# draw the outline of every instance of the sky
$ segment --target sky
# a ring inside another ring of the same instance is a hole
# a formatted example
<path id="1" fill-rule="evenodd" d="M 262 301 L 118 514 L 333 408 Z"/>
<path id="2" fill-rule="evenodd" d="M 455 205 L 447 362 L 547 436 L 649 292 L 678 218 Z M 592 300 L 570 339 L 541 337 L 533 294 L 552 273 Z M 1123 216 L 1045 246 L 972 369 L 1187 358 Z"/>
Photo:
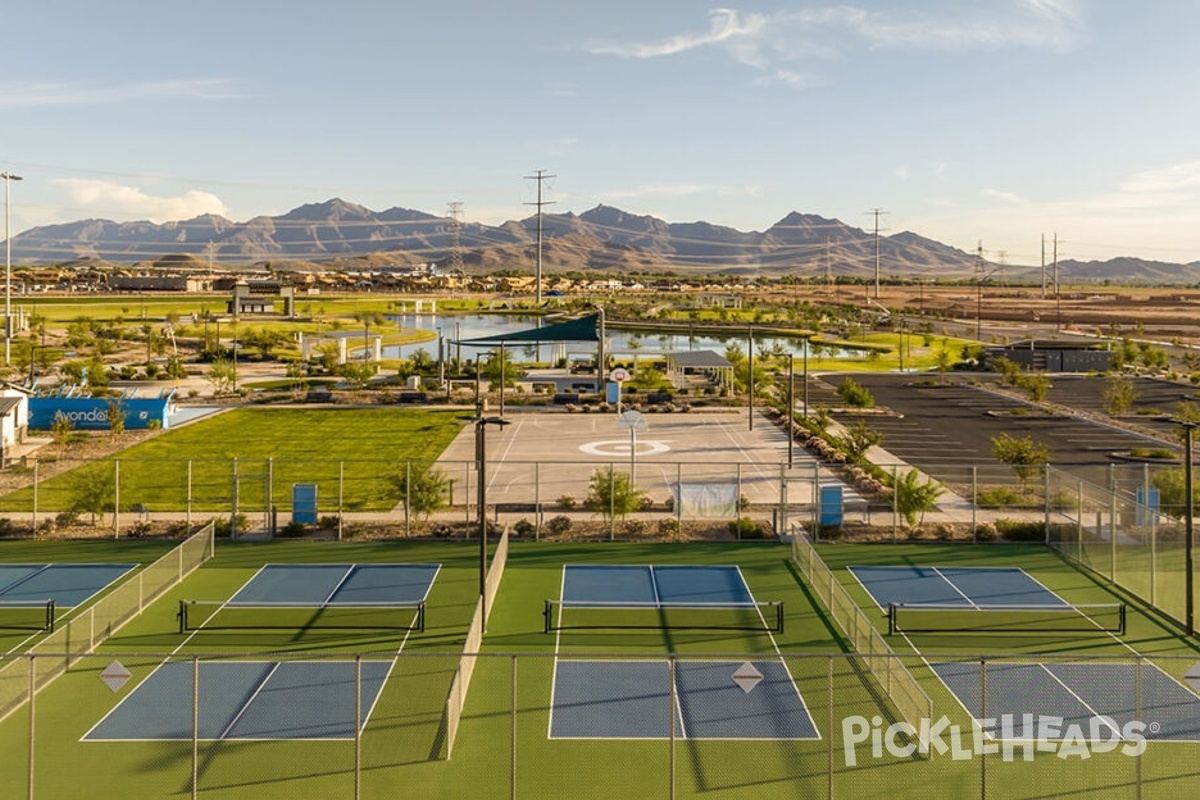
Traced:
<path id="1" fill-rule="evenodd" d="M 463 221 L 496 224 L 534 214 L 540 169 L 546 213 L 582 212 L 601 204 L 674 222 L 702 221 L 760 232 L 794 211 L 834 218 L 861 229 L 891 234 L 908 230 L 1007 264 L 1037 265 L 1056 237 L 1058 258 L 1088 260 L 1128 256 L 1175 262 L 1200 261 L 1200 47 L 1200 3 L 1190 0 L 913 0 L 713 4 L 688 0 L 619 0 L 582 4 L 550 0 L 461 0 L 457 2 L 266 0 L 216 0 L 195 4 L 124 0 L 43 0 L 7 6 L 0 90 L 0 170 L 23 177 L 10 183 L 12 234 L 39 225 L 87 219 L 171 221 L 212 213 L 239 221 L 337 197 L 378 211 L 397 206 L 444 216 L 459 202 Z"/>

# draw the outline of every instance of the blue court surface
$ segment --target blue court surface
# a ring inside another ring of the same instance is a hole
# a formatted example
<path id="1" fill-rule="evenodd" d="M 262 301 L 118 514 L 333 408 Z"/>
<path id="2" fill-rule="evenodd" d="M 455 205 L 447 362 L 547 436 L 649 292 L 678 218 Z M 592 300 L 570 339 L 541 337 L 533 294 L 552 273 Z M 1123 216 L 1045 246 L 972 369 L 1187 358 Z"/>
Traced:
<path id="1" fill-rule="evenodd" d="M 361 661 L 361 680 L 354 661 L 343 660 L 278 662 L 254 661 L 200 662 L 198 673 L 198 713 L 193 713 L 193 665 L 190 660 L 163 663 L 82 738 L 87 741 L 191 740 L 195 723 L 199 740 L 320 740 L 351 739 L 355 737 L 356 685 L 361 690 L 360 731 L 364 726 L 390 672 L 392 661 Z"/>
<path id="2" fill-rule="evenodd" d="M 702 607 L 709 606 L 722 607 L 753 606 L 754 599 L 737 566 L 564 565 L 561 597 L 564 605 L 577 605 L 593 607 Z"/>
<path id="3" fill-rule="evenodd" d="M 671 662 L 664 660 L 623 661 L 619 660 L 569 660 L 556 662 L 549 734 L 551 739 L 668 739 L 671 735 L 683 739 L 765 740 L 820 739 L 819 732 L 783 661 L 705 660 L 675 661 L 675 704 L 671 704 Z"/>
<path id="4" fill-rule="evenodd" d="M 83 604 L 95 595 L 136 568 L 136 564 L 125 563 L 115 564 L 64 564 L 0 564 L 0 601 L 15 603 L 37 603 L 53 600 L 57 608 L 72 608 Z"/>
<path id="5" fill-rule="evenodd" d="M 440 568 L 439 564 L 316 564 L 312 565 L 270 564 L 263 567 L 227 602 L 226 606 L 328 606 L 411 605 L 425 600 Z"/>
<path id="6" fill-rule="evenodd" d="M 1007 606 L 1042 607 L 1070 607 L 1065 601 L 1019 567 L 934 567 L 912 566 L 853 566 L 848 568 L 881 609 L 886 609 L 891 605 L 945 605 L 969 608 L 993 608 Z"/>
<path id="7" fill-rule="evenodd" d="M 998 720 L 1007 715 L 1012 719 L 1010 730 L 993 727 L 993 738 L 1023 741 L 1043 739 L 1037 731 L 1038 720 L 1048 717 L 1061 718 L 1063 735 L 1072 724 L 1089 737 L 1093 720 L 1106 719 L 1096 722 L 1101 739 L 1116 737 L 1126 724 L 1136 720 L 1145 724 L 1142 736 L 1153 741 L 1200 742 L 1200 697 L 1150 662 L 1142 662 L 1139 679 L 1136 665 L 1098 662 L 1059 662 L 1043 663 L 996 661 L 982 667 L 978 661 L 931 663 L 931 667 L 975 720 L 983 718 Z M 1139 681 L 1141 688 L 1140 703 L 1136 692 Z"/>

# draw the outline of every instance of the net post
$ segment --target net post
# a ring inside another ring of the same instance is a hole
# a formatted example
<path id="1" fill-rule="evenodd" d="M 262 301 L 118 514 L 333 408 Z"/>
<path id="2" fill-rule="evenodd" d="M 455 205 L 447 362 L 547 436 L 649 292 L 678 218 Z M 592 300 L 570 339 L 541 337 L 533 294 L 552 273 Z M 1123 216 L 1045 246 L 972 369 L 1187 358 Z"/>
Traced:
<path id="1" fill-rule="evenodd" d="M 888 636 L 896 634 L 896 607 L 895 603 L 889 603 L 887 611 L 888 625 Z"/>
<path id="2" fill-rule="evenodd" d="M 545 600 L 544 603 L 543 613 L 544 621 L 544 633 L 548 634 L 551 630 L 551 617 L 552 613 L 550 600 Z"/>
<path id="3" fill-rule="evenodd" d="M 417 622 L 417 631 L 423 633 L 426 629 L 426 604 L 424 600 L 421 600 L 418 605 Z"/>
<path id="4" fill-rule="evenodd" d="M 179 620 L 179 632 L 181 635 L 187 632 L 187 610 L 188 600 L 179 600 L 179 610 L 177 615 Z"/>
<path id="5" fill-rule="evenodd" d="M 783 601 L 778 601 L 776 605 L 776 616 L 777 624 L 776 631 L 781 635 L 784 631 L 784 605 Z"/>
<path id="6" fill-rule="evenodd" d="M 1118 633 L 1123 636 L 1126 632 L 1127 620 L 1127 604 L 1123 602 L 1119 604 L 1118 613 L 1118 621 L 1119 629 Z"/>
<path id="7" fill-rule="evenodd" d="M 47 601 L 47 611 L 46 628 L 49 632 L 53 632 L 55 629 L 56 615 L 56 606 L 54 598 Z"/>

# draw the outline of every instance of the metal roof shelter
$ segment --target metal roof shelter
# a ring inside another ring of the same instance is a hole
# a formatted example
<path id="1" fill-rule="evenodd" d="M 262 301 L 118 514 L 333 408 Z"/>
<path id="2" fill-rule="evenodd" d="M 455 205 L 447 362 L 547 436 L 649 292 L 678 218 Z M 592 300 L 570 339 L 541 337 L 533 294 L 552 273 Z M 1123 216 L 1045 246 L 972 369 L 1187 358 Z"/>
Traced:
<path id="1" fill-rule="evenodd" d="M 711 381 L 720 386 L 728 387 L 732 385 L 733 373 L 733 364 L 718 353 L 708 350 L 684 351 L 665 354 L 668 377 L 675 386 L 682 386 L 688 375 L 704 375 Z"/>

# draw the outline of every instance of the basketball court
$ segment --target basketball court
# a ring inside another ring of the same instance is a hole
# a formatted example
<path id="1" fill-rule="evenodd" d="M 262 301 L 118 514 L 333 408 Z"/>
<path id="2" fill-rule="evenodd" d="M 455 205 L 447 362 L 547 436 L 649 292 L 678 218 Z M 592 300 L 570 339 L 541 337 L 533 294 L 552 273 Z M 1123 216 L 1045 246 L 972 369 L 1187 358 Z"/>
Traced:
<path id="1" fill-rule="evenodd" d="M 633 474 L 636 486 L 657 504 L 672 498 L 678 485 L 731 485 L 752 504 L 779 504 L 781 476 L 789 479 L 789 503 L 810 503 L 816 460 L 797 444 L 793 452 L 793 468 L 787 469 L 787 437 L 781 429 L 756 411 L 752 431 L 745 408 L 673 414 L 642 414 L 641 423 L 633 428 L 614 413 L 553 413 L 519 412 L 507 415 L 508 425 L 486 427 L 489 504 L 550 504 L 567 495 L 581 501 L 587 495 L 590 478 L 597 469 Z M 467 426 L 440 458 L 439 465 L 459 485 L 474 485 L 473 471 L 476 459 L 474 426 Z"/>

